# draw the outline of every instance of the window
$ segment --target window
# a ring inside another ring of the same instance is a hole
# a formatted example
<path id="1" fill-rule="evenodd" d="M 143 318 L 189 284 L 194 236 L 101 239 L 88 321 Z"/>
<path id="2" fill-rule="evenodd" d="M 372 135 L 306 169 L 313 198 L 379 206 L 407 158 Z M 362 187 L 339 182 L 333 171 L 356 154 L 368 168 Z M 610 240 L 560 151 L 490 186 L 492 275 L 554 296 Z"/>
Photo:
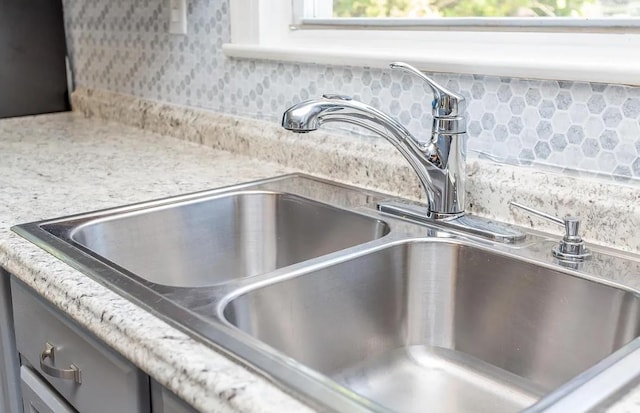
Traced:
<path id="1" fill-rule="evenodd" d="M 341 2 L 363 4 L 418 4 L 425 10 L 433 4 L 496 4 L 500 2 L 514 4 L 533 3 L 522 0 L 461 0 L 455 1 L 433 0 L 313 0 L 274 1 L 259 0 L 234 0 L 231 4 L 232 43 L 224 46 L 225 52 L 232 57 L 268 59 L 359 66 L 386 67 L 390 61 L 405 60 L 429 72 L 452 72 L 514 77 L 586 81 L 640 85 L 640 0 L 538 0 L 525 11 L 516 7 L 504 8 L 500 13 L 509 17 L 463 17 L 459 7 L 456 17 L 420 17 L 414 8 L 405 13 L 406 17 L 397 17 L 398 7 L 359 9 L 377 17 L 352 17 L 363 13 L 339 6 Z M 454 11 L 428 8 L 430 14 L 448 15 Z M 513 13 L 530 14 L 534 12 L 548 17 L 514 17 Z M 554 3 L 553 9 L 540 7 Z M 622 5 L 624 9 L 614 9 L 613 5 Z M 549 17 L 553 12 L 564 17 Z M 489 13 L 475 10 L 474 14 Z M 602 17 L 594 18 L 596 12 Z M 338 16 L 347 13 L 348 17 Z"/>
<path id="2" fill-rule="evenodd" d="M 306 0 L 298 7 L 304 17 L 313 19 L 380 18 L 420 19 L 483 18 L 545 18 L 550 21 L 554 18 L 585 19 L 628 19 L 631 24 L 633 19 L 640 16 L 640 1 L 636 0 L 479 0 L 320 0 L 310 1 Z"/>

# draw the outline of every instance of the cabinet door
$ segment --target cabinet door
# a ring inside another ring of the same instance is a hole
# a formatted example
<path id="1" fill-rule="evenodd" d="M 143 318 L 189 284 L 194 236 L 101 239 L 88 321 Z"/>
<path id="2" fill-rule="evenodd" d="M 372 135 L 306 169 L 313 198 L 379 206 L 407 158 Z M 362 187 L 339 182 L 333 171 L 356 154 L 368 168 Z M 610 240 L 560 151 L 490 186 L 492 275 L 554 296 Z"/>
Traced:
<path id="1" fill-rule="evenodd" d="M 151 380 L 151 391 L 152 407 L 153 413 L 198 413 L 195 409 L 184 402 L 171 392 L 154 380 Z"/>
<path id="2" fill-rule="evenodd" d="M 18 413 L 21 412 L 20 394 L 19 388 L 18 353 L 16 349 L 12 313 L 9 280 L 9 274 L 0 267 L 0 412 Z"/>
<path id="3" fill-rule="evenodd" d="M 22 366 L 20 369 L 21 384 L 23 399 L 24 413 L 76 413 L 71 407 L 53 391 L 34 373 L 28 367 Z"/>

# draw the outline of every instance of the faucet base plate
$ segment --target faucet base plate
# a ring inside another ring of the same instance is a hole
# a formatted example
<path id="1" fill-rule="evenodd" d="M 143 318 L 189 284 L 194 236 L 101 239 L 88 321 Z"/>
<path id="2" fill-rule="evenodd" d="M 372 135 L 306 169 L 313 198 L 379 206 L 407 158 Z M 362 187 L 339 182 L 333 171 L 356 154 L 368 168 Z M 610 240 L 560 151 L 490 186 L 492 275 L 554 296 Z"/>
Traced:
<path id="1" fill-rule="evenodd" d="M 428 209 L 426 205 L 403 200 L 393 199 L 381 201 L 377 204 L 377 208 L 380 212 L 421 223 L 437 225 L 456 231 L 477 236 L 501 243 L 513 243 L 525 239 L 525 234 L 507 224 L 498 222 L 477 216 L 461 214 L 445 218 L 437 217 L 439 218 L 430 217 Z"/>

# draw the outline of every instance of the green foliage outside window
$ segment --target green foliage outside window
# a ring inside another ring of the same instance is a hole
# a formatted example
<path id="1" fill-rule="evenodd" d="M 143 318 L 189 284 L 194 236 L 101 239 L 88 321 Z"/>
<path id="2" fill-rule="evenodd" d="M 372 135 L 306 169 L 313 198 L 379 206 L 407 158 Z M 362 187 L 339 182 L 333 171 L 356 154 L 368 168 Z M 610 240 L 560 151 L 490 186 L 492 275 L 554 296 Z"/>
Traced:
<path id="1" fill-rule="evenodd" d="M 537 17 L 585 17 L 597 13 L 601 6 L 596 0 L 333 0 L 334 17 Z"/>

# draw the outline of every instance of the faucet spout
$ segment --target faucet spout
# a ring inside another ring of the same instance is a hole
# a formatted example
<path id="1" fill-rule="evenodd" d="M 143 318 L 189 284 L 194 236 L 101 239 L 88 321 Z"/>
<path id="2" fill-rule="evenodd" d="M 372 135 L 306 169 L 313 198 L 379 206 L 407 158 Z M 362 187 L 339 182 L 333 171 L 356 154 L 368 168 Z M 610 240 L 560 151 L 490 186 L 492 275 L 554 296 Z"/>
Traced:
<path id="1" fill-rule="evenodd" d="M 354 100 L 346 96 L 326 95 L 322 98 L 305 101 L 291 107 L 283 114 L 282 125 L 285 129 L 300 133 L 314 131 L 329 122 L 344 122 L 362 127 L 386 139 L 404 156 L 418 176 L 426 194 L 428 209 L 425 214 L 432 218 L 445 218 L 458 217 L 464 213 L 464 164 L 464 132 L 451 133 L 434 130 L 429 140 L 421 143 L 400 123 L 385 113 L 369 105 Z"/>
<path id="2" fill-rule="evenodd" d="M 365 128 L 386 139 L 403 155 L 416 173 L 425 191 L 428 207 L 403 200 L 386 200 L 378 203 L 377 207 L 380 212 L 415 221 L 449 228 L 500 242 L 514 242 L 525 238 L 523 233 L 487 219 L 465 214 L 465 181 L 466 127 L 463 112 L 464 97 L 438 84 L 419 70 L 405 63 L 397 62 L 391 64 L 391 68 L 407 72 L 422 80 L 433 92 L 431 106 L 433 117 L 433 125 L 430 137 L 424 142 L 417 139 L 396 120 L 374 107 L 342 95 L 325 95 L 319 99 L 312 99 L 296 104 L 285 111 L 282 120 L 282 126 L 286 129 L 300 133 L 315 131 L 327 122 L 345 122 Z"/>

